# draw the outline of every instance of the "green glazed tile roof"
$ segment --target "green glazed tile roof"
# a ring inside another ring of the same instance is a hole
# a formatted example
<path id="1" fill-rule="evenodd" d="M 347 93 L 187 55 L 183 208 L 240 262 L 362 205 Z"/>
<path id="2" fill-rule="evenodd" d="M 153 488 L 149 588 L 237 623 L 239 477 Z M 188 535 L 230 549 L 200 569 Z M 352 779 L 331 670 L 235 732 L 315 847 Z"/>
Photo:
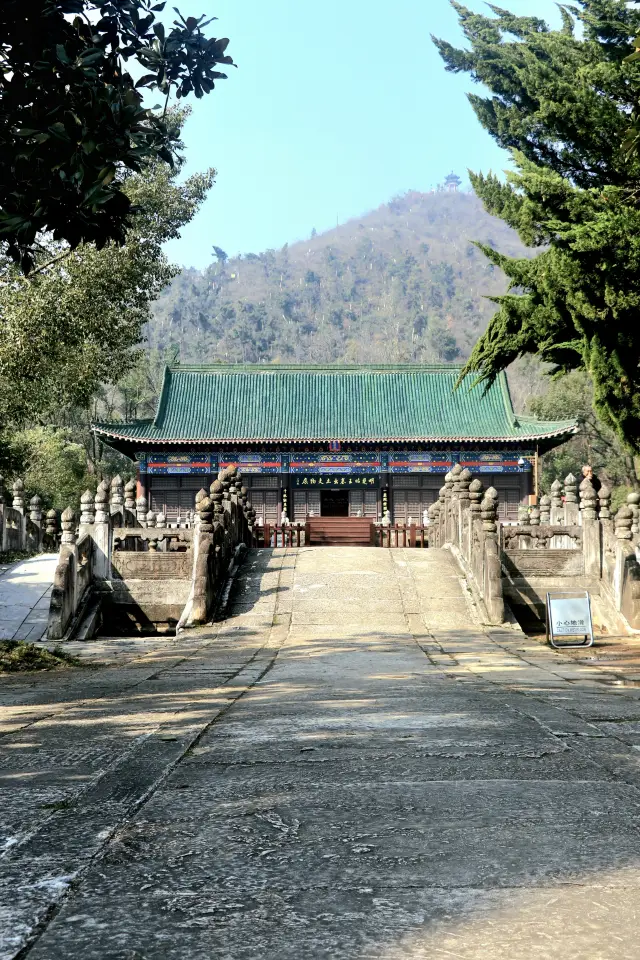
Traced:
<path id="1" fill-rule="evenodd" d="M 180 366 L 166 368 L 161 397 L 155 419 L 128 423 L 98 423 L 93 428 L 105 437 L 147 445 L 190 442 L 323 441 L 531 440 L 569 435 L 577 429 L 574 421 L 545 422 L 514 415 L 504 374 L 485 394 L 482 387 L 471 390 L 465 385 L 453 391 L 461 367 L 447 366 L 357 366 L 213 365 L 200 367 Z"/>

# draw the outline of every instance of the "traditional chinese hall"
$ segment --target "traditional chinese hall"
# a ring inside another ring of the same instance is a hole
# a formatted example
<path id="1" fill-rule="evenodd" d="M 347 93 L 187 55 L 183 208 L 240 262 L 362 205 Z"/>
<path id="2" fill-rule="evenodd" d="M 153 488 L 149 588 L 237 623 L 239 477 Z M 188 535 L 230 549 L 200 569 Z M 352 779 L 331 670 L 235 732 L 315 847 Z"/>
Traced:
<path id="1" fill-rule="evenodd" d="M 304 522 L 307 516 L 367 516 L 379 520 L 388 509 L 394 522 L 417 521 L 437 497 L 446 473 L 458 462 L 498 490 L 501 519 L 516 519 L 518 505 L 537 492 L 538 455 L 566 441 L 577 429 L 574 421 L 545 422 L 515 413 L 504 374 L 489 389 L 471 388 L 468 380 L 455 390 L 461 367 L 448 365 L 316 366 L 312 365 L 216 365 L 167 367 L 155 418 L 127 423 L 100 423 L 93 426 L 100 439 L 138 463 L 139 492 L 147 496 L 152 510 L 165 512 L 170 522 L 192 510 L 196 491 L 211 484 L 220 469 L 232 464 L 239 465 L 253 505 L 264 523 L 279 523 L 284 511 L 291 521 Z"/>

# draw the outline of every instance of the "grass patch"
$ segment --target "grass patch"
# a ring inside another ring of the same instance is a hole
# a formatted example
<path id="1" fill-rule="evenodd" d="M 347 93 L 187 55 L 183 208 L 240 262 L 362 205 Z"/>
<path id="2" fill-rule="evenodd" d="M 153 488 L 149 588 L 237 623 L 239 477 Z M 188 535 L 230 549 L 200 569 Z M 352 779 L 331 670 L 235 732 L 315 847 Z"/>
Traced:
<path id="1" fill-rule="evenodd" d="M 10 565 L 29 558 L 35 556 L 34 554 L 26 551 L 17 551 L 0 551 L 0 565 Z"/>
<path id="2" fill-rule="evenodd" d="M 23 641 L 6 640 L 0 642 L 0 673 L 20 672 L 42 670 L 51 670 L 67 666 L 78 666 L 82 665 L 80 660 L 67 653 L 60 647 L 55 647 L 52 651 Z"/>

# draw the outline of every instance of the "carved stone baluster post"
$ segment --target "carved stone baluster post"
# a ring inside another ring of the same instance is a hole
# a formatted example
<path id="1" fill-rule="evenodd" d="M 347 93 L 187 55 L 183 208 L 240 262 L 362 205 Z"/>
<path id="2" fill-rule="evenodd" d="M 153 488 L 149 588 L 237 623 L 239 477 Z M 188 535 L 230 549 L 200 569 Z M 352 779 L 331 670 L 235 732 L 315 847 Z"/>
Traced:
<path id="1" fill-rule="evenodd" d="M 457 490 L 457 503 L 454 503 L 454 534 L 457 534 L 457 543 L 468 558 L 471 547 L 471 529 L 469 509 L 470 505 L 470 485 L 473 478 L 471 473 L 467 468 L 461 469 L 456 480 Z"/>
<path id="2" fill-rule="evenodd" d="M 146 528 L 151 530 L 156 528 L 156 521 L 157 515 L 153 510 L 149 510 L 146 516 Z M 158 542 L 157 537 L 150 537 L 148 540 L 148 550 L 153 553 L 157 552 L 157 548 Z"/>
<path id="3" fill-rule="evenodd" d="M 58 515 L 56 509 L 51 509 L 46 513 L 45 526 L 45 532 L 44 539 L 45 547 L 48 552 L 55 552 L 58 547 Z"/>
<path id="4" fill-rule="evenodd" d="M 562 525 L 564 522 L 564 513 L 562 497 L 563 493 L 563 487 L 561 481 L 557 479 L 551 484 L 551 516 L 550 521 L 552 525 Z"/>
<path id="5" fill-rule="evenodd" d="M 539 526 L 541 522 L 541 511 L 539 506 L 534 505 L 530 508 L 529 517 L 529 522 L 531 526 Z"/>
<path id="6" fill-rule="evenodd" d="M 504 622 L 504 602 L 502 594 L 500 551 L 498 520 L 498 502 L 497 493 L 494 488 L 489 488 L 481 504 L 481 512 L 484 540 L 482 557 L 474 558 L 476 567 L 481 571 L 483 599 L 489 616 L 490 622 L 498 624 Z"/>
<path id="7" fill-rule="evenodd" d="M 146 518 L 148 510 L 148 502 L 146 496 L 139 496 L 136 501 L 136 518 L 138 526 L 142 528 L 146 527 Z"/>
<path id="8" fill-rule="evenodd" d="M 106 523 L 109 519 L 109 487 L 106 481 L 102 480 L 99 484 L 95 496 L 95 523 Z"/>
<path id="9" fill-rule="evenodd" d="M 498 542 L 500 538 L 499 504 L 499 499 L 497 490 L 493 486 L 489 486 L 485 492 L 484 500 L 488 499 L 492 501 L 494 505 L 494 514 L 496 526 L 496 542 Z"/>
<path id="10" fill-rule="evenodd" d="M 223 513 L 222 522 L 225 529 L 229 529 L 231 522 L 231 501 L 230 497 L 231 477 L 231 468 L 227 468 L 219 473 L 219 481 L 222 485 L 222 503 Z"/>
<path id="11" fill-rule="evenodd" d="M 167 519 L 164 511 L 159 511 L 156 516 L 155 527 L 158 529 L 164 529 L 167 525 Z M 157 543 L 157 547 L 160 551 L 165 552 L 169 549 L 169 540 L 163 537 L 158 539 Z"/>
<path id="12" fill-rule="evenodd" d="M 530 521 L 530 508 L 525 504 L 520 503 L 518 507 L 518 524 L 522 526 L 529 525 Z"/>
<path id="13" fill-rule="evenodd" d="M 458 498 L 460 490 L 460 479 L 463 472 L 463 469 L 459 461 L 453 465 L 451 472 L 452 488 L 452 496 Z"/>
<path id="14" fill-rule="evenodd" d="M 212 500 L 202 489 L 196 497 L 197 518 L 195 524 L 193 536 L 194 562 L 194 579 L 193 592 L 188 614 L 185 620 L 186 625 L 204 624 L 209 617 L 211 600 L 217 586 L 217 580 L 219 555 L 213 548 L 214 541 L 213 504 Z M 217 484 L 216 493 L 222 485 L 220 480 L 211 485 Z"/>
<path id="15" fill-rule="evenodd" d="M 633 535 L 631 529 L 633 521 L 633 513 L 629 506 L 625 504 L 620 507 L 617 512 L 614 519 L 615 528 L 615 535 L 618 540 L 631 540 Z"/>
<path id="16" fill-rule="evenodd" d="M 197 509 L 199 521 L 199 532 L 202 534 L 211 534 L 213 531 L 213 511 L 214 509 L 212 500 L 207 496 L 206 491 L 201 491 L 204 495 L 197 501 Z"/>
<path id="17" fill-rule="evenodd" d="M 121 477 L 118 473 L 112 480 L 110 485 L 111 493 L 111 507 L 120 508 L 124 506 L 124 485 Z"/>
<path id="18" fill-rule="evenodd" d="M 633 538 L 632 528 L 633 520 L 633 509 L 627 504 L 623 504 L 618 510 L 614 518 L 614 531 L 617 542 L 615 549 L 615 564 L 613 580 L 613 587 L 616 609 L 622 612 L 625 586 L 625 569 L 629 558 L 634 552 L 634 545 L 630 542 Z"/>
<path id="19" fill-rule="evenodd" d="M 38 495 L 34 495 L 30 502 L 28 541 L 28 549 L 38 552 L 41 548 L 43 536 L 42 521 L 42 503 L 41 499 Z"/>
<path id="20" fill-rule="evenodd" d="M 590 479 L 586 476 L 580 484 L 579 488 L 580 506 L 581 517 L 583 523 L 597 520 L 597 497 L 595 489 Z"/>
<path id="21" fill-rule="evenodd" d="M 551 520 L 551 496 L 545 495 L 540 498 L 540 524 L 550 524 Z"/>
<path id="22" fill-rule="evenodd" d="M 74 545 L 76 541 L 76 526 L 75 521 L 76 519 L 74 511 L 68 507 L 62 512 L 61 519 L 62 533 L 61 544 Z"/>
<path id="23" fill-rule="evenodd" d="M 491 485 L 485 492 L 485 497 L 494 501 L 496 508 L 496 520 L 497 518 L 497 513 L 498 503 L 499 499 L 497 490 Z"/>
<path id="24" fill-rule="evenodd" d="M 119 474 L 112 479 L 110 487 L 110 516 L 115 518 L 113 522 L 114 526 L 125 526 L 124 505 L 124 485 L 122 479 Z"/>
<path id="25" fill-rule="evenodd" d="M 578 486 L 577 481 L 574 475 L 569 473 L 565 479 L 564 484 L 564 524 L 570 526 L 574 526 L 578 524 L 579 513 L 578 496 Z"/>
<path id="26" fill-rule="evenodd" d="M 240 481 L 238 468 L 234 466 L 230 468 L 230 474 L 229 478 L 230 482 L 229 492 L 230 504 L 230 509 L 229 513 L 231 536 L 231 542 L 236 544 L 238 537 L 238 519 L 237 514 L 238 494 Z"/>
<path id="27" fill-rule="evenodd" d="M 455 482 L 452 470 L 445 475 L 444 492 L 444 543 L 451 543 L 452 537 L 452 508 L 453 490 Z"/>
<path id="28" fill-rule="evenodd" d="M 451 476 L 453 481 L 452 492 L 450 507 L 450 518 L 449 541 L 460 547 L 462 538 L 461 533 L 461 514 L 460 507 L 461 479 L 463 472 L 462 465 L 458 462 L 452 467 Z"/>
<path id="29" fill-rule="evenodd" d="M 610 507 L 611 503 L 611 493 L 609 489 L 606 485 L 602 485 L 598 492 L 599 510 L 599 516 L 601 521 L 605 526 L 610 527 L 612 518 Z"/>
<path id="30" fill-rule="evenodd" d="M 13 501 L 12 505 L 14 509 L 24 515 L 25 510 L 24 489 L 24 484 L 22 480 L 18 478 L 13 482 Z"/>
<path id="31" fill-rule="evenodd" d="M 438 508 L 438 512 L 439 538 L 438 542 L 439 546 L 443 546 L 445 541 L 446 519 L 446 493 L 447 489 L 445 484 L 439 489 Z"/>
<path id="32" fill-rule="evenodd" d="M 80 525 L 90 525 L 95 522 L 94 495 L 90 489 L 87 489 L 82 495 L 80 500 L 81 504 Z"/>
<path id="33" fill-rule="evenodd" d="M 136 499 L 137 483 L 135 478 L 131 478 L 125 485 L 124 490 L 124 500 L 125 522 L 126 527 L 136 527 Z"/>
<path id="34" fill-rule="evenodd" d="M 224 488 L 222 482 L 216 478 L 210 486 L 210 497 L 213 507 L 213 519 L 214 523 L 223 523 L 223 498 Z"/>
<path id="35" fill-rule="evenodd" d="M 488 492 L 494 488 L 490 488 L 486 491 L 485 496 L 480 505 L 480 509 L 484 533 L 494 538 L 497 537 L 497 497 L 494 499 Z"/>
<path id="36" fill-rule="evenodd" d="M 473 521 L 480 518 L 481 508 L 481 504 L 484 492 L 484 487 L 481 481 L 477 478 L 472 480 L 469 486 L 469 492 L 471 519 Z"/>
<path id="37" fill-rule="evenodd" d="M 68 507 L 61 513 L 61 523 L 62 531 L 61 540 L 60 559 L 67 556 L 70 567 L 70 581 L 69 585 L 71 596 L 71 609 L 75 612 L 77 605 L 77 565 L 78 557 L 76 545 L 77 538 L 76 529 L 76 516 L 73 510 Z"/>
<path id="38" fill-rule="evenodd" d="M 249 521 L 247 515 L 247 506 L 249 502 L 249 490 L 244 484 L 240 486 L 238 495 L 239 499 L 240 512 L 238 518 L 239 524 L 238 539 L 250 547 L 250 541 L 248 537 L 248 532 Z"/>
<path id="39" fill-rule="evenodd" d="M 93 532 L 93 537 L 95 545 L 94 566 L 94 573 L 97 579 L 111 580 L 111 554 L 112 548 L 110 526 L 109 493 L 109 483 L 103 479 L 98 485 L 95 497 L 95 514 Z"/>
<path id="40" fill-rule="evenodd" d="M 595 488 L 589 478 L 585 477 L 580 484 L 579 490 L 580 500 L 580 510 L 583 532 L 582 540 L 583 544 L 584 567 L 586 576 L 600 579 L 602 571 L 602 527 L 597 521 L 597 510 L 598 500 Z"/>
<path id="41" fill-rule="evenodd" d="M 20 479 L 16 479 L 13 484 L 13 509 L 19 513 L 21 518 L 18 525 L 19 543 L 19 549 L 26 549 L 26 522 L 25 511 L 24 488 L 24 482 Z"/>

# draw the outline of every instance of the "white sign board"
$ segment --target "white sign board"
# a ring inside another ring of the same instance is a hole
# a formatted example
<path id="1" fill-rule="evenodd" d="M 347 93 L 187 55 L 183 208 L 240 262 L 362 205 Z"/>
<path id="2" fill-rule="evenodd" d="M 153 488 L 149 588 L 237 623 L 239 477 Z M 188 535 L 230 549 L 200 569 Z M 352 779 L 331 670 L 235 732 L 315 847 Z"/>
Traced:
<path id="1" fill-rule="evenodd" d="M 580 638 L 578 644 L 565 643 L 564 646 L 575 645 L 591 645 L 593 641 L 593 632 L 589 594 L 585 591 L 582 595 L 552 594 L 547 592 L 547 626 L 549 641 L 555 646 L 554 639 L 562 637 L 567 638 Z"/>
<path id="2" fill-rule="evenodd" d="M 590 631 L 590 614 L 589 601 L 587 597 L 575 598 L 555 598 L 550 596 L 551 629 L 556 636 L 587 636 Z"/>

